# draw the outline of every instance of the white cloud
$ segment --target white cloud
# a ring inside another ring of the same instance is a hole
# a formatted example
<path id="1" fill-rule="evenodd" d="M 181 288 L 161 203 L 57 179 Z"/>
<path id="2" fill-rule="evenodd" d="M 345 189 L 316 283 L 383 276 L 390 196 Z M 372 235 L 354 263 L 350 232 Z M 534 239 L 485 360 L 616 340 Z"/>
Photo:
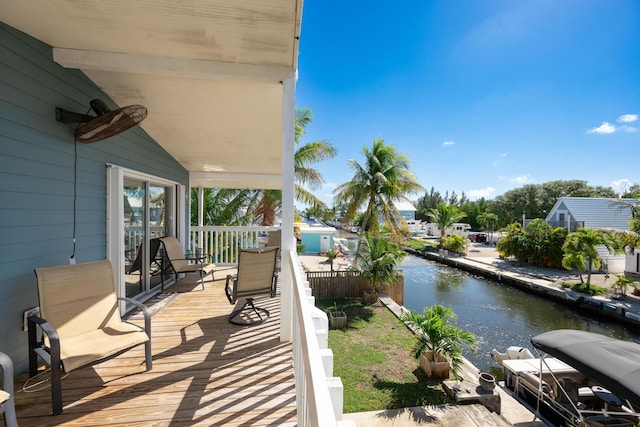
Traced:
<path id="1" fill-rule="evenodd" d="M 443 144 L 445 146 L 450 146 L 455 144 L 455 142 L 451 141 L 444 141 Z"/>
<path id="2" fill-rule="evenodd" d="M 331 191 L 337 187 L 337 184 L 333 182 L 324 182 L 322 188 L 325 190 L 329 190 Z"/>
<path id="3" fill-rule="evenodd" d="M 619 180 L 614 181 L 610 184 L 611 188 L 618 194 L 622 194 L 623 193 L 630 188 L 633 184 L 630 180 L 624 178 Z"/>
<path id="4" fill-rule="evenodd" d="M 528 184 L 534 181 L 529 175 L 523 175 L 515 177 L 509 179 L 510 183 L 521 185 Z"/>
<path id="5" fill-rule="evenodd" d="M 638 120 L 638 115 L 636 114 L 625 114 L 619 117 L 618 117 L 617 121 L 621 123 L 629 123 L 634 122 Z"/>
<path id="6" fill-rule="evenodd" d="M 623 125 L 619 127 L 622 131 L 629 133 L 633 133 L 636 132 L 637 129 L 635 127 L 626 125 Z"/>
<path id="7" fill-rule="evenodd" d="M 593 128 L 587 131 L 588 134 L 592 133 L 603 134 L 609 134 L 614 133 L 616 130 L 616 126 L 608 122 L 603 122 L 599 127 Z"/>
<path id="8" fill-rule="evenodd" d="M 479 199 L 483 197 L 488 198 L 492 197 L 495 193 L 496 189 L 490 186 L 487 187 L 483 189 L 469 190 L 470 191 L 464 193 L 469 197 L 470 200 L 475 200 Z"/>
<path id="9" fill-rule="evenodd" d="M 494 167 L 498 166 L 507 155 L 509 153 L 504 152 L 498 154 L 498 159 L 494 160 L 493 165 Z"/>

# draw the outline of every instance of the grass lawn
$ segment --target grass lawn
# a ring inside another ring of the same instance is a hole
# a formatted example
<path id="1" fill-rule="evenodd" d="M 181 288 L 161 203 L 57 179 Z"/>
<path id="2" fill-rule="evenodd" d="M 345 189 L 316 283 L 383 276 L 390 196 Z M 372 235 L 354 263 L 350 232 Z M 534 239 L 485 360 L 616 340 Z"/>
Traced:
<path id="1" fill-rule="evenodd" d="M 412 333 L 387 309 L 379 303 L 372 305 L 366 305 L 359 299 L 325 299 L 317 301 L 317 306 L 326 312 L 335 310 L 335 304 L 338 310 L 347 312 L 348 319 L 348 328 L 329 330 L 329 346 L 334 352 L 334 375 L 341 378 L 344 388 L 344 412 L 347 413 L 439 404 L 453 402 L 443 391 L 441 382 L 430 380 L 418 367 L 417 361 L 410 355 L 414 340 Z"/>

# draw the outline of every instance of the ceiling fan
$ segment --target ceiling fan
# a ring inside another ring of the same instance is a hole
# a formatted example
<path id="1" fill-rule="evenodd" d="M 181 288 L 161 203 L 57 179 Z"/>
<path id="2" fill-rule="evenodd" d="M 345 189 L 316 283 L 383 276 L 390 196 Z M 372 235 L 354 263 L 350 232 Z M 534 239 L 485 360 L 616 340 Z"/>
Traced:
<path id="1" fill-rule="evenodd" d="M 56 120 L 65 124 L 72 123 L 80 123 L 75 133 L 76 140 L 85 143 L 90 143 L 99 141 L 119 134 L 138 124 L 147 117 L 147 111 L 146 107 L 139 105 L 132 105 L 112 110 L 100 99 L 94 99 L 90 101 L 90 105 L 96 116 L 71 112 L 58 107 L 56 107 Z"/>

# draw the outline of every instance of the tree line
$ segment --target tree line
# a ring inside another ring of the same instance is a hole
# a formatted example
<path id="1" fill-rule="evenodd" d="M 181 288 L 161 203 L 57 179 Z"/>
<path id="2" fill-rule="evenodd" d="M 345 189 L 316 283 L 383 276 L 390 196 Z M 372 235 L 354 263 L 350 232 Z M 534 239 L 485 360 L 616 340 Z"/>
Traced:
<path id="1" fill-rule="evenodd" d="M 430 212 L 442 203 L 457 206 L 459 210 L 465 214 L 465 222 L 469 223 L 474 230 L 483 229 L 482 214 L 490 213 L 497 216 L 497 228 L 502 228 L 514 223 L 522 223 L 523 214 L 526 219 L 544 219 L 560 197 L 594 197 L 615 198 L 619 197 L 611 187 L 591 186 L 584 180 L 557 180 L 539 184 L 528 184 L 518 188 L 510 190 L 492 200 L 481 198 L 471 202 L 463 192 L 459 195 L 454 192 L 445 191 L 444 195 L 432 188 L 415 202 L 417 219 L 428 221 Z M 640 198 L 640 184 L 635 184 L 623 193 L 620 197 L 626 198 Z"/>

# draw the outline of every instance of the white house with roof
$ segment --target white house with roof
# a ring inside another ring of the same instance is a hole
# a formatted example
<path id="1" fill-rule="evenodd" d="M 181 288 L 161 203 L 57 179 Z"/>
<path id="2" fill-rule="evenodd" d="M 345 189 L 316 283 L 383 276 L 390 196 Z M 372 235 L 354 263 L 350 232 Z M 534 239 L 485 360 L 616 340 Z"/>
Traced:
<path id="1" fill-rule="evenodd" d="M 415 214 L 417 210 L 414 205 L 410 202 L 406 201 L 395 201 L 394 204 L 396 208 L 405 220 L 408 221 L 415 220 Z"/>
<path id="2" fill-rule="evenodd" d="M 555 227 L 563 227 L 572 232 L 580 228 L 608 229 L 612 230 L 629 231 L 629 222 L 633 213 L 628 204 L 636 204 L 634 199 L 597 198 L 579 197 L 560 197 L 546 217 L 546 222 Z M 611 255 L 605 247 L 597 248 L 603 260 L 603 269 L 605 265 L 609 273 L 621 273 L 625 271 L 638 272 L 639 262 L 630 255 Z"/>

